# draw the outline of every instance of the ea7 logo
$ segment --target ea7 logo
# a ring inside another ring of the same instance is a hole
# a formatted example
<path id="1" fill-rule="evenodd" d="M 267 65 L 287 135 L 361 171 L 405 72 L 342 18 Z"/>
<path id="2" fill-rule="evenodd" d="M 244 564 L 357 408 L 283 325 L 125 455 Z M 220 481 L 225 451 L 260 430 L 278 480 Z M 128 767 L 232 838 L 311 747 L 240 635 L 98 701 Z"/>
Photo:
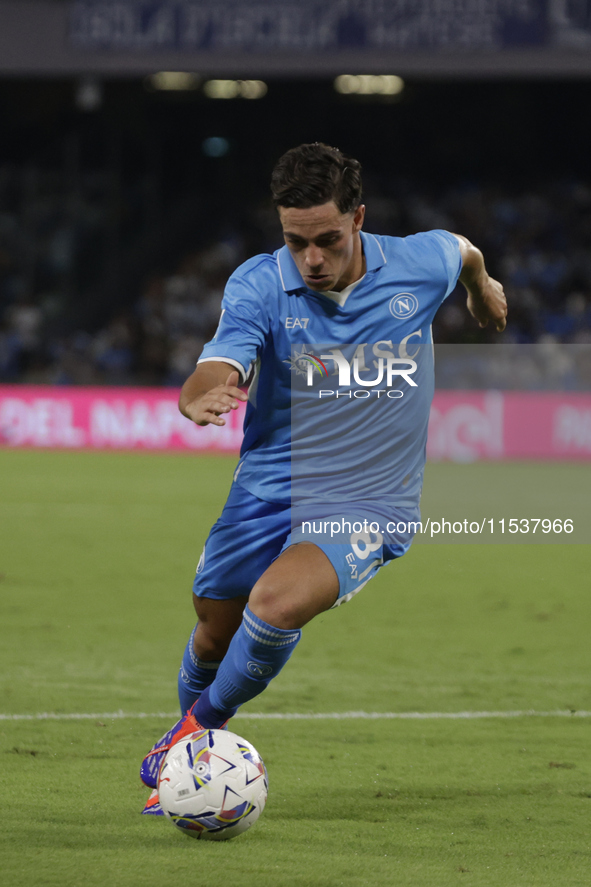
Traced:
<path id="1" fill-rule="evenodd" d="M 389 309 L 392 315 L 401 319 L 406 319 L 412 317 L 418 309 L 418 300 L 412 293 L 399 293 L 390 300 Z"/>
<path id="2" fill-rule="evenodd" d="M 351 571 L 351 578 L 353 579 L 357 578 L 357 565 L 355 562 L 355 556 L 353 553 L 349 553 L 345 559 L 350 567 Z"/>
<path id="3" fill-rule="evenodd" d="M 306 329 L 308 325 L 310 318 L 308 317 L 304 317 L 300 318 L 296 317 L 286 317 L 285 322 L 285 329 L 294 329 L 298 328 L 302 329 Z"/>

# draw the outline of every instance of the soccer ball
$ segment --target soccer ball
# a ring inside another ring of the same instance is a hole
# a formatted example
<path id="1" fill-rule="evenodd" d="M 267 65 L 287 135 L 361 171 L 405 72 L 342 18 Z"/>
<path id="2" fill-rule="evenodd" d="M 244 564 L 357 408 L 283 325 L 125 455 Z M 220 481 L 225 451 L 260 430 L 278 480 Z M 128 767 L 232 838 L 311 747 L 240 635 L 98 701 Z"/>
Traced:
<path id="1" fill-rule="evenodd" d="M 255 823 L 265 806 L 268 788 L 266 768 L 256 749 L 244 739 L 229 731 L 213 729 L 195 732 L 183 738 L 168 751 L 160 772 L 158 785 L 159 801 L 166 817 L 185 834 L 199 839 L 222 840 L 231 838 L 245 831 Z"/>

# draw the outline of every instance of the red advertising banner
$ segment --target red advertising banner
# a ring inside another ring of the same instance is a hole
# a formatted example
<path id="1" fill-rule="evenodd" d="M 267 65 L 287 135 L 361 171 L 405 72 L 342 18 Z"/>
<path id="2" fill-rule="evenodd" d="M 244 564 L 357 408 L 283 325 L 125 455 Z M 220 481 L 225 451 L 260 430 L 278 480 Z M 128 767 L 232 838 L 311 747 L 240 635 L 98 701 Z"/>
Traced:
<path id="1" fill-rule="evenodd" d="M 437 391 L 432 404 L 427 451 L 430 461 L 449 460 L 459 462 L 486 460 L 533 459 L 546 460 L 591 460 L 591 395 L 559 392 Z"/>
<path id="2" fill-rule="evenodd" d="M 164 450 L 236 453 L 240 447 L 244 406 L 226 416 L 226 426 L 197 427 L 178 412 L 176 390 L 137 388 L 61 388 L 46 386 L 0 385 L 0 444 L 7 447 L 34 447 L 88 449 Z M 433 402 L 429 430 L 428 455 L 432 461 L 449 460 L 458 462 L 508 459 L 591 460 L 591 395 L 570 393 L 475 391 L 437 391 Z"/>
<path id="3" fill-rule="evenodd" d="M 242 438 L 243 405 L 226 417 L 226 426 L 198 427 L 181 415 L 178 409 L 178 391 L 173 389 L 125 388 L 67 388 L 7 385 L 0 387 L 0 443 L 4 446 L 106 449 L 144 449 L 237 452 Z"/>

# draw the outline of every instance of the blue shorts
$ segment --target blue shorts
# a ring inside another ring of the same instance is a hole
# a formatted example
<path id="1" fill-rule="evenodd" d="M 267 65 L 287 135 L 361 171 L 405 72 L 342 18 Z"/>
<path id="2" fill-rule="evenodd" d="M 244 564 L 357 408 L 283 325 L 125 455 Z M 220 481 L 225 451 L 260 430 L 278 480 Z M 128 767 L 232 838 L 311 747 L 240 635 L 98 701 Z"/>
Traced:
<path id="1" fill-rule="evenodd" d="M 221 516 L 212 528 L 199 561 L 192 590 L 197 596 L 224 600 L 240 596 L 249 596 L 254 585 L 275 559 L 291 545 L 301 541 L 312 541 L 325 553 L 336 571 L 339 581 L 339 595 L 334 607 L 349 600 L 388 562 L 405 554 L 412 541 L 415 529 L 389 535 L 390 543 L 383 543 L 381 533 L 364 532 L 351 534 L 349 543 L 328 543 L 303 534 L 300 529 L 292 531 L 291 520 L 291 506 L 267 502 L 259 499 L 238 484 L 234 482 Z M 398 508 L 393 516 L 401 527 L 419 519 L 418 508 Z"/>

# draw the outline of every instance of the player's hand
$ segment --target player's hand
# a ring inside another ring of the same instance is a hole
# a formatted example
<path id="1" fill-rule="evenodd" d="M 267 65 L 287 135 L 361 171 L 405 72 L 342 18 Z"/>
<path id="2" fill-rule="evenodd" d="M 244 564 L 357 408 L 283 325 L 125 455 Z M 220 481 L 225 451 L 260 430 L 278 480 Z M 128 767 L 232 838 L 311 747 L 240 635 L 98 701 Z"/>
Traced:
<path id="1" fill-rule="evenodd" d="M 185 409 L 185 414 L 196 424 L 200 426 L 211 424 L 222 426 L 227 423 L 222 415 L 238 408 L 240 401 L 245 402 L 248 396 L 238 387 L 239 375 L 237 371 L 232 371 L 224 384 L 217 386 L 188 404 Z"/>
<path id="2" fill-rule="evenodd" d="M 467 306 L 471 314 L 478 322 L 481 328 L 486 327 L 489 321 L 494 322 L 497 331 L 502 331 L 506 328 L 507 303 L 502 283 L 488 276 L 488 281 L 478 292 L 468 291 Z"/>

